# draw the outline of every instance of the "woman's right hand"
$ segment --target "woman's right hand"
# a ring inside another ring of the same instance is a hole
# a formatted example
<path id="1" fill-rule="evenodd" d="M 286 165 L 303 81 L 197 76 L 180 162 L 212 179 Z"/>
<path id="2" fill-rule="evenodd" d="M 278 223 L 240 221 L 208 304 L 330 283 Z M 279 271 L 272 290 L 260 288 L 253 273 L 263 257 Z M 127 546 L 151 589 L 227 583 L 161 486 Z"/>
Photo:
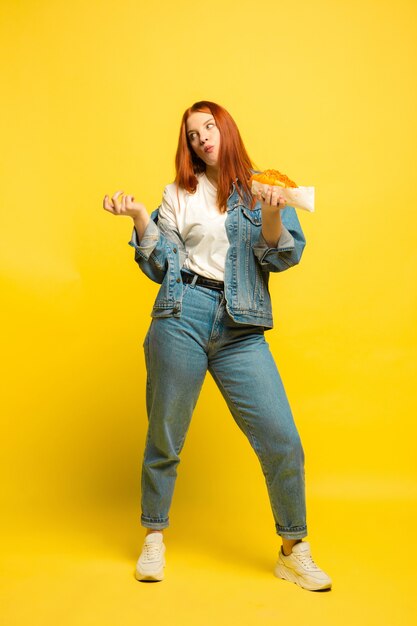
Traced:
<path id="1" fill-rule="evenodd" d="M 145 212 L 147 213 L 146 207 L 141 203 L 134 201 L 134 197 L 130 195 L 123 195 L 120 200 L 120 194 L 125 193 L 122 191 L 117 191 L 110 200 L 108 195 L 105 196 L 103 202 L 103 208 L 115 215 L 121 215 L 128 216 L 134 219 Z"/>

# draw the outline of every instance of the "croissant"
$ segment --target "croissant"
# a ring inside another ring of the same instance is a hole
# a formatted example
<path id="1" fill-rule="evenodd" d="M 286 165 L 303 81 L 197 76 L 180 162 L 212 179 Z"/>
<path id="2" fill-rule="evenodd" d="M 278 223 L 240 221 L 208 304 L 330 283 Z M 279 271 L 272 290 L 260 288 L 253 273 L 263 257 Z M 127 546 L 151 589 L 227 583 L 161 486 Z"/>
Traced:
<path id="1" fill-rule="evenodd" d="M 274 169 L 268 169 L 258 174 L 253 174 L 250 178 L 249 182 L 251 183 L 254 181 L 272 186 L 289 187 L 295 188 L 299 186 L 284 174 Z"/>
<path id="2" fill-rule="evenodd" d="M 311 212 L 314 212 L 314 187 L 299 186 L 285 175 L 277 170 L 269 169 L 260 173 L 254 174 L 250 177 L 249 182 L 251 186 L 252 194 L 256 195 L 260 192 L 265 200 L 264 195 L 268 186 L 276 187 L 280 187 L 280 195 L 283 196 L 288 206 L 299 209 L 304 209 Z"/>

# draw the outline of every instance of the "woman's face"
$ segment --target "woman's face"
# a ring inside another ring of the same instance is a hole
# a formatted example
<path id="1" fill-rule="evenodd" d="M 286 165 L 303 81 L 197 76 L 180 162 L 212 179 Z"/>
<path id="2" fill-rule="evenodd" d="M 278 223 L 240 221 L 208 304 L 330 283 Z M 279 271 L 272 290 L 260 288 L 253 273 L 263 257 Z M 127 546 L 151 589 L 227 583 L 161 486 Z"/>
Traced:
<path id="1" fill-rule="evenodd" d="M 218 161 L 218 157 L 220 144 L 220 132 L 211 113 L 199 112 L 192 112 L 188 118 L 186 124 L 186 131 L 191 146 L 197 156 L 209 166 L 216 167 Z"/>

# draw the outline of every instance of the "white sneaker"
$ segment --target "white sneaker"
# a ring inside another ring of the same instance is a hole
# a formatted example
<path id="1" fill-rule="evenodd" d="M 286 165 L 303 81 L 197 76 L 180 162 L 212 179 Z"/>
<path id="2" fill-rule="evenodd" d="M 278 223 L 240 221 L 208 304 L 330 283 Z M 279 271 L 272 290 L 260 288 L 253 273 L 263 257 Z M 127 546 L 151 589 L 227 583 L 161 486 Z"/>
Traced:
<path id="1" fill-rule="evenodd" d="M 330 577 L 316 565 L 311 556 L 310 545 L 308 541 L 295 544 L 290 555 L 284 555 L 281 548 L 277 563 L 274 570 L 274 574 L 278 577 L 297 584 L 305 589 L 314 591 L 315 590 L 330 589 L 332 585 Z"/>
<path id="2" fill-rule="evenodd" d="M 140 581 L 148 580 L 159 581 L 163 580 L 164 576 L 163 568 L 165 567 L 165 546 L 163 542 L 163 532 L 153 532 L 146 535 L 141 554 L 136 565 L 135 578 Z"/>

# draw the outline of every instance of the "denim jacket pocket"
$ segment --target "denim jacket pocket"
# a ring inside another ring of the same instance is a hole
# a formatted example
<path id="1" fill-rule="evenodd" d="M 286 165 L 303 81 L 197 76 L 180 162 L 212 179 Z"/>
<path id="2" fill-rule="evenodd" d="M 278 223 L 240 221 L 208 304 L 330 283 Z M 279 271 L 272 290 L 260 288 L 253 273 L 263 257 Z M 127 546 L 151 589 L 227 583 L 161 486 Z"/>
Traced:
<path id="1" fill-rule="evenodd" d="M 243 205 L 240 205 L 241 209 L 244 214 L 252 223 L 253 224 L 257 226 L 261 226 L 262 222 L 262 218 L 261 209 L 259 208 L 255 208 L 252 210 L 247 207 Z"/>

